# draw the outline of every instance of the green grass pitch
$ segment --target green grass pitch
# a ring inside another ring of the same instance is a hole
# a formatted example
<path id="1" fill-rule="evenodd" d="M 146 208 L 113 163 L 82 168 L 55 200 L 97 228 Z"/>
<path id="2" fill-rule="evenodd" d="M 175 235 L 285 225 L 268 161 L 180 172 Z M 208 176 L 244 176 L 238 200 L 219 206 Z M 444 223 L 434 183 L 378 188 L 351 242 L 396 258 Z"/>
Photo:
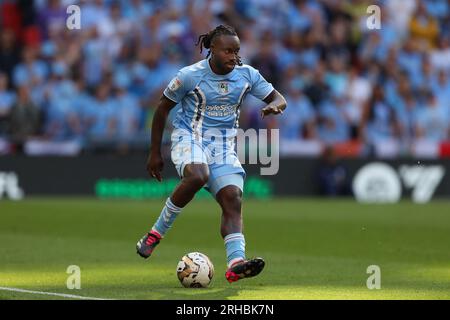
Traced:
<path id="1" fill-rule="evenodd" d="M 135 243 L 155 221 L 164 200 L 145 201 L 117 200 L 32 198 L 20 202 L 0 201 L 0 287 L 7 287 L 91 297 L 119 299 L 369 299 L 450 299 L 450 201 L 437 201 L 424 205 L 416 205 L 406 201 L 393 205 L 360 205 L 351 200 L 298 199 L 244 200 L 244 222 L 248 256 L 263 256 L 266 261 L 266 268 L 259 276 L 230 284 L 225 279 L 225 249 L 219 232 L 220 212 L 218 205 L 213 201 L 197 199 L 187 206 L 150 259 L 144 260 L 135 253 Z M 187 289 L 182 287 L 176 276 L 176 264 L 183 254 L 197 250 L 208 255 L 214 264 L 216 273 L 211 286 L 206 289 Z M 0 290 L 0 299 L 63 299 L 63 297 Z M 81 290 L 69 290 L 66 286 L 68 265 L 78 265 L 81 270 Z M 371 265 L 378 265 L 381 271 L 381 289 L 368 290 L 366 283 L 369 276 L 366 269 Z"/>

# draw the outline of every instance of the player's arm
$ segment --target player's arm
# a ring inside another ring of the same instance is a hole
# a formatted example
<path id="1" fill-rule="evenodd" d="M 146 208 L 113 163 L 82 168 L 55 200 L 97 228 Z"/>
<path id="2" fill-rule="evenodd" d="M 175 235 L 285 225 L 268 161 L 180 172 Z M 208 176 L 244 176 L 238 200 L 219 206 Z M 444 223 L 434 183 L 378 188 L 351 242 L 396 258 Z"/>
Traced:
<path id="1" fill-rule="evenodd" d="M 273 114 L 282 114 L 285 109 L 287 106 L 286 100 L 285 99 L 278 91 L 274 89 L 263 101 L 268 105 L 261 109 L 261 116 L 263 119 L 266 115 Z"/>
<path id="2" fill-rule="evenodd" d="M 162 95 L 158 105 L 152 121 L 150 153 L 147 162 L 147 170 L 150 175 L 155 178 L 159 181 L 162 181 L 161 171 L 162 171 L 164 165 L 161 153 L 161 143 L 163 135 L 165 124 L 169 113 L 172 108 L 175 107 L 176 103 L 168 98 L 164 95 Z"/>

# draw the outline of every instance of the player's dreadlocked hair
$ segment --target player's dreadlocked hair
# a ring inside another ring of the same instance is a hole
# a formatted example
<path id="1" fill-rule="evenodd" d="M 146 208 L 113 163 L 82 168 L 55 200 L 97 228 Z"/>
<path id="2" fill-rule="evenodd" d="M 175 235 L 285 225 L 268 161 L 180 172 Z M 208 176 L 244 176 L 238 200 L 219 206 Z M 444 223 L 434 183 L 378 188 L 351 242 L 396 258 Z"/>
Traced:
<path id="1" fill-rule="evenodd" d="M 216 28 L 205 34 L 200 35 L 196 44 L 195 43 L 196 46 L 200 45 L 200 53 L 202 52 L 203 48 L 208 49 L 210 49 L 211 44 L 214 38 L 218 36 L 225 35 L 237 36 L 237 34 L 233 27 L 225 25 L 220 25 L 216 27 Z M 240 56 L 237 56 L 237 64 L 241 67 L 242 63 Z M 207 59 L 210 56 L 211 52 L 210 50 L 207 55 Z"/>

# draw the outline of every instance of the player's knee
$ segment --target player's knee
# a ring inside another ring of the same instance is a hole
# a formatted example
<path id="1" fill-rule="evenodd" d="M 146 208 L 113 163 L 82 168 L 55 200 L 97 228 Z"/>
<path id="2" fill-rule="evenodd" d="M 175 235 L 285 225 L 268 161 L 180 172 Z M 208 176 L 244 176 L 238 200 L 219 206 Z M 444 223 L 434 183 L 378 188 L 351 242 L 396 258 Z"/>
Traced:
<path id="1" fill-rule="evenodd" d="M 206 165 L 198 164 L 190 164 L 185 167 L 185 174 L 183 179 L 191 186 L 195 187 L 195 188 L 199 189 L 205 185 L 208 181 L 209 177 L 209 171 L 207 166 Z"/>
<path id="2" fill-rule="evenodd" d="M 240 212 L 240 208 L 242 199 L 242 191 L 236 186 L 228 186 L 220 190 L 218 194 L 219 200 L 223 208 L 231 211 L 235 211 Z"/>

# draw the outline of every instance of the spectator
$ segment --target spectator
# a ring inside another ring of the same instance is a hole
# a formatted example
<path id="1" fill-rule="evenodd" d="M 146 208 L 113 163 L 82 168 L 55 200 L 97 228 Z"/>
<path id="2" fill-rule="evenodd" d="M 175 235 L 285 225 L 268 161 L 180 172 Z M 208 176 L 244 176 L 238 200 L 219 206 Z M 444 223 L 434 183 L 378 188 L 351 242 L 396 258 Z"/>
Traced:
<path id="1" fill-rule="evenodd" d="M 426 99 L 424 108 L 418 113 L 416 120 L 416 137 L 424 139 L 433 142 L 441 142 L 449 139 L 449 128 L 450 130 L 449 121 L 449 114 L 447 106 L 442 104 L 432 92 L 426 92 Z"/>
<path id="2" fill-rule="evenodd" d="M 278 86 L 279 80 L 279 68 L 275 54 L 273 45 L 272 36 L 270 33 L 267 33 L 265 38 L 262 41 L 257 55 L 252 58 L 250 63 L 254 68 L 258 69 L 261 74 L 270 82 L 275 86 Z"/>
<path id="3" fill-rule="evenodd" d="M 22 58 L 22 62 L 15 67 L 13 73 L 13 82 L 15 86 L 29 86 L 33 87 L 42 84 L 46 78 L 48 74 L 48 70 L 46 65 L 43 60 L 38 59 L 38 53 L 36 49 L 37 48 L 27 47 L 23 49 Z"/>
<path id="4" fill-rule="evenodd" d="M 324 64 L 320 63 L 314 72 L 312 79 L 305 87 L 304 91 L 314 106 L 317 107 L 321 104 L 323 100 L 325 100 L 329 97 L 330 91 L 329 85 L 326 83 L 325 78 L 326 69 Z"/>
<path id="5" fill-rule="evenodd" d="M 400 37 L 400 39 L 404 39 L 409 33 L 409 25 L 412 15 L 413 15 L 417 5 L 418 0 L 390 0 L 385 2 L 385 6 L 389 20 L 392 25 L 397 31 Z"/>
<path id="6" fill-rule="evenodd" d="M 121 3 L 123 14 L 127 19 L 129 21 L 135 25 L 138 26 L 144 23 L 144 19 L 145 20 L 154 13 L 155 5 L 151 2 L 139 0 L 122 0 Z"/>
<path id="7" fill-rule="evenodd" d="M 117 124 L 117 133 L 120 140 L 125 141 L 129 140 L 138 135 L 140 128 L 140 122 L 142 110 L 139 103 L 138 99 L 134 96 L 128 93 L 126 89 L 129 84 L 127 79 L 118 77 L 115 80 L 116 93 L 114 107 L 114 113 Z"/>
<path id="8" fill-rule="evenodd" d="M 280 135 L 281 139 L 290 140 L 312 139 L 316 137 L 315 124 L 316 119 L 315 112 L 309 100 L 302 92 L 302 84 L 298 78 L 290 83 L 286 99 L 289 106 L 285 111 L 283 115 L 279 120 Z"/>
<path id="9" fill-rule="evenodd" d="M 432 83 L 436 81 L 437 75 L 436 70 L 434 70 L 431 63 L 429 58 L 423 56 L 421 70 L 418 80 L 412 85 L 416 88 L 421 90 L 425 89 Z M 405 76 L 402 80 L 406 80 L 409 84 L 410 80 L 409 77 Z"/>
<path id="10" fill-rule="evenodd" d="M 320 6 L 316 2 L 312 1 L 304 0 L 293 0 L 291 6 L 289 10 L 288 19 L 290 27 L 295 30 L 305 31 L 306 29 L 310 28 L 314 20 L 320 19 L 323 13 Z"/>
<path id="11" fill-rule="evenodd" d="M 409 25 L 411 37 L 411 41 L 415 42 L 422 49 L 427 49 L 435 47 L 439 31 L 439 28 L 437 20 L 427 12 L 424 1 L 417 1 L 417 6 L 416 10 L 411 19 Z"/>
<path id="12" fill-rule="evenodd" d="M 395 129 L 395 122 L 394 111 L 390 105 L 386 102 L 383 88 L 380 86 L 375 87 L 375 88 L 371 98 L 365 108 L 359 130 L 360 137 L 364 140 L 371 144 L 375 144 L 384 141 L 394 139 Z"/>
<path id="13" fill-rule="evenodd" d="M 11 109 L 16 100 L 16 96 L 14 92 L 8 89 L 8 79 L 6 74 L 0 72 L 0 136 L 6 135 L 8 128 L 8 124 L 10 116 Z"/>
<path id="14" fill-rule="evenodd" d="M 347 168 L 343 165 L 339 163 L 333 147 L 330 146 L 325 148 L 323 152 L 321 161 L 318 170 L 319 191 L 321 195 L 332 197 L 338 196 L 349 195 L 350 193 L 349 180 L 349 176 Z"/>
<path id="15" fill-rule="evenodd" d="M 415 125 L 418 120 L 419 106 L 417 100 L 412 91 L 409 91 L 400 96 L 396 104 L 396 108 L 395 115 L 398 126 L 398 131 L 400 139 L 404 146 L 406 147 L 412 143 L 415 132 Z"/>
<path id="16" fill-rule="evenodd" d="M 427 13 L 436 18 L 440 18 L 441 19 L 445 18 L 449 15 L 450 11 L 450 7 L 448 3 L 448 1 L 442 0 L 424 0 L 423 3 L 426 9 Z"/>
<path id="17" fill-rule="evenodd" d="M 448 107 L 450 112 L 450 86 L 449 75 L 450 73 L 448 73 L 444 71 L 440 71 L 437 76 L 430 81 L 429 84 L 431 90 L 436 97 L 440 104 Z"/>
<path id="18" fill-rule="evenodd" d="M 348 73 L 348 77 L 347 86 L 345 89 L 345 94 L 349 99 L 351 103 L 355 108 L 355 114 L 353 118 L 355 124 L 360 122 L 362 113 L 364 106 L 367 102 L 370 97 L 372 88 L 370 83 L 368 79 L 362 76 L 355 67 L 352 67 Z"/>
<path id="19" fill-rule="evenodd" d="M 55 141 L 81 140 L 82 133 L 81 122 L 77 111 L 74 104 L 76 93 L 76 88 L 73 82 L 67 78 L 67 66 L 62 61 L 56 62 L 52 65 L 52 76 L 47 88 L 48 106 L 46 113 L 46 117 L 45 134 L 46 138 Z"/>
<path id="20" fill-rule="evenodd" d="M 348 22 L 345 18 L 339 18 L 330 24 L 329 29 L 330 35 L 328 40 L 324 49 L 325 58 L 332 67 L 333 65 L 333 61 L 338 61 L 343 64 L 344 67 L 350 63 L 351 55 L 349 46 L 350 40 L 349 36 L 350 34 L 350 30 Z"/>
<path id="21" fill-rule="evenodd" d="M 345 71 L 345 58 L 342 56 L 335 55 L 337 56 L 331 56 L 329 61 L 328 71 L 325 75 L 325 80 L 330 90 L 331 95 L 338 96 L 342 96 L 345 92 L 348 85 L 348 79 L 347 74 Z"/>
<path id="22" fill-rule="evenodd" d="M 13 71 L 15 67 L 19 62 L 20 53 L 19 46 L 17 42 L 13 31 L 9 29 L 0 29 L 0 72 L 4 72 L 8 79 L 12 79 Z M 9 83 L 9 88 L 12 88 L 12 83 Z"/>
<path id="23" fill-rule="evenodd" d="M 438 46 L 431 51 L 430 53 L 430 57 L 431 63 L 434 69 L 448 71 L 446 72 L 450 72 L 450 39 L 449 37 L 441 36 L 438 42 Z"/>
<path id="24" fill-rule="evenodd" d="M 18 90 L 18 97 L 11 110 L 10 119 L 10 130 L 11 140 L 21 148 L 24 142 L 29 138 L 38 134 L 39 133 L 40 119 L 40 115 L 39 110 L 35 104 L 31 100 L 29 88 L 26 86 L 20 86 Z"/>
<path id="25" fill-rule="evenodd" d="M 60 0 L 48 0 L 48 5 L 40 9 L 38 17 L 38 23 L 42 34 L 44 39 L 48 39 L 49 31 L 50 29 L 54 29 L 61 30 L 65 28 L 67 16 L 65 8 L 62 7 Z"/>
<path id="26" fill-rule="evenodd" d="M 414 84 L 420 83 L 421 75 L 421 71 L 422 61 L 423 57 L 420 51 L 417 50 L 416 43 L 411 37 L 405 43 L 403 47 L 399 52 L 397 58 L 397 63 L 400 68 L 401 69 L 407 72 L 409 77 Z"/>
<path id="27" fill-rule="evenodd" d="M 111 139 L 116 135 L 117 121 L 114 116 L 114 106 L 110 94 L 110 88 L 108 84 L 102 82 L 96 89 L 94 98 L 90 100 L 85 109 L 83 114 L 85 126 L 87 127 L 87 134 L 89 138 L 103 140 Z"/>
<path id="28" fill-rule="evenodd" d="M 108 8 L 107 7 L 104 0 L 81 0 L 81 4 L 80 6 L 82 14 L 81 17 L 81 23 L 84 28 L 89 31 L 96 29 L 100 36 L 108 37 L 110 35 L 109 31 L 110 24 Z"/>
<path id="29" fill-rule="evenodd" d="M 327 145 L 346 141 L 350 139 L 351 135 L 351 129 L 347 118 L 346 107 L 347 102 L 344 96 L 340 95 L 334 95 L 332 98 L 326 101 L 320 106 L 319 113 L 319 119 L 318 134 L 321 140 Z"/>

